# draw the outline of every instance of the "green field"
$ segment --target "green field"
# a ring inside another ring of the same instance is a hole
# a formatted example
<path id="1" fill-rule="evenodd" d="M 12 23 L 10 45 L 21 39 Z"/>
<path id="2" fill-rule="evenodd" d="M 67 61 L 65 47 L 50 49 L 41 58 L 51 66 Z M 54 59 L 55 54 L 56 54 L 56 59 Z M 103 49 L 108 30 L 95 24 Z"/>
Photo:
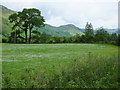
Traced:
<path id="1" fill-rule="evenodd" d="M 2 73 L 2 82 L 3 88 L 100 88 L 98 87 L 107 88 L 115 88 L 117 87 L 119 83 L 117 81 L 117 75 L 118 47 L 116 46 L 111 45 L 93 44 L 2 44 Z"/>

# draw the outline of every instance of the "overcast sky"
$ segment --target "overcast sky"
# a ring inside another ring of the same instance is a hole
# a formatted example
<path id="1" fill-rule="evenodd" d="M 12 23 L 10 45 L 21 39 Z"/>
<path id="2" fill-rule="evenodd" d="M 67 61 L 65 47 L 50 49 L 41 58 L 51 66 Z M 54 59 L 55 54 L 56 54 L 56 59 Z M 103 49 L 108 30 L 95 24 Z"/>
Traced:
<path id="1" fill-rule="evenodd" d="M 118 26 L 118 0 L 2 0 L 4 1 L 0 1 L 2 4 L 10 9 L 17 11 L 21 11 L 24 8 L 37 8 L 41 10 L 42 14 L 44 17 L 46 21 L 45 23 L 55 26 L 58 26 L 68 24 L 73 24 L 81 28 L 84 28 L 86 24 L 86 22 L 91 22 L 94 28 L 97 28 L 103 26 L 105 28 L 117 28 Z"/>

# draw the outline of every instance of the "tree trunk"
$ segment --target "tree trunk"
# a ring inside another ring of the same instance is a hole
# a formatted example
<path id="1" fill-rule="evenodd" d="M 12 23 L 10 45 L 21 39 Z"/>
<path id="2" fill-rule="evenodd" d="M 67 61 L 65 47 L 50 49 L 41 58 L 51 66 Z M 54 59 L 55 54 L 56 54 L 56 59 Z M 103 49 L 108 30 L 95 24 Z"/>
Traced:
<path id="1" fill-rule="evenodd" d="M 25 34 L 26 44 L 27 42 L 27 30 L 25 30 Z"/>
<path id="2" fill-rule="evenodd" d="M 15 43 L 17 43 L 17 31 L 14 33 L 16 33 L 15 38 L 16 36 L 15 40 Z"/>
<path id="3" fill-rule="evenodd" d="M 29 45 L 31 42 L 31 28 L 29 31 Z"/>
<path id="4" fill-rule="evenodd" d="M 17 42 L 16 35 L 17 37 L 16 32 L 15 30 L 14 38 L 14 42 L 15 44 Z"/>
<path id="5" fill-rule="evenodd" d="M 15 44 L 16 42 L 16 31 L 14 34 L 14 40 L 13 38 Z"/>

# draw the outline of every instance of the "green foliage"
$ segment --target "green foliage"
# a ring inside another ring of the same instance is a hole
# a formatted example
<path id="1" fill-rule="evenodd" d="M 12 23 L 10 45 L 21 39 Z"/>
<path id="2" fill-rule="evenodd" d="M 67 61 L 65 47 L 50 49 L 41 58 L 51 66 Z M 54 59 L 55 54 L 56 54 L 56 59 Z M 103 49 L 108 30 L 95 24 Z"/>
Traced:
<path id="1" fill-rule="evenodd" d="M 109 34 L 105 29 L 101 27 L 101 28 L 98 29 L 96 33 L 95 38 L 97 42 L 103 42 L 104 43 L 109 42 Z"/>
<path id="2" fill-rule="evenodd" d="M 76 34 L 73 38 L 73 42 L 80 43 L 81 42 L 81 38 L 79 34 Z"/>
<path id="3" fill-rule="evenodd" d="M 39 43 L 39 42 L 41 38 L 40 37 L 41 33 L 36 30 L 34 31 L 32 31 L 32 35 L 31 39 L 32 37 L 32 42 L 35 43 Z"/>
<path id="4" fill-rule="evenodd" d="M 1 39 L 0 38 L 1 41 L 0 42 L 7 43 L 8 42 L 8 38 L 3 35 L 0 35 Z"/>
<path id="5" fill-rule="evenodd" d="M 93 27 L 91 23 L 89 24 L 88 25 L 88 21 L 85 28 L 85 38 L 86 42 L 93 42 L 94 40 Z"/>
<path id="6" fill-rule="evenodd" d="M 47 43 L 49 39 L 48 35 L 46 33 L 42 33 L 40 37 L 40 42 L 43 43 Z"/>
<path id="7" fill-rule="evenodd" d="M 15 13 L 9 16 L 9 19 L 11 23 L 15 23 L 14 24 L 12 28 L 12 29 L 16 30 L 15 31 L 20 29 L 24 31 L 25 32 L 26 42 L 27 44 L 27 32 L 29 29 L 29 43 L 31 43 L 31 32 L 32 28 L 36 26 L 37 27 L 45 26 L 44 25 L 45 20 L 44 19 L 41 15 L 41 11 L 37 10 L 39 9 L 33 8 L 31 9 L 23 9 L 23 11 L 21 12 Z"/>
<path id="8" fill-rule="evenodd" d="M 94 55 L 91 54 L 89 58 L 83 57 L 85 59 L 77 59 L 77 60 L 75 59 L 71 64 L 71 65 L 67 67 L 67 68 L 62 71 L 61 70 L 61 74 L 58 74 L 54 75 L 53 79 L 50 82 L 50 86 L 48 83 L 48 87 L 57 88 L 55 87 L 60 88 L 118 88 L 119 83 L 117 82 L 118 68 L 117 62 L 118 58 L 117 60 L 117 55 L 110 57 Z"/>
<path id="9" fill-rule="evenodd" d="M 111 44 L 118 45 L 118 41 L 119 35 L 115 34 L 117 33 L 111 33 L 113 34 L 109 35 L 109 41 Z"/>

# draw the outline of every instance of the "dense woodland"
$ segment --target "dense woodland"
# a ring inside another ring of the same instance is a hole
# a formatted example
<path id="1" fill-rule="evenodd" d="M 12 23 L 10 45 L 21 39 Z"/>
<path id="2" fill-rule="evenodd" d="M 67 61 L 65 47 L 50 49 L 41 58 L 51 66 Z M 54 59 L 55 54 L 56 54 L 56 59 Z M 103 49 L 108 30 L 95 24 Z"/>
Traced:
<path id="1" fill-rule="evenodd" d="M 73 36 L 65 37 L 67 36 L 53 36 L 49 35 L 44 32 L 36 31 L 38 30 L 33 29 L 33 27 L 43 27 L 45 26 L 44 21 L 45 23 L 45 19 L 41 15 L 41 11 L 37 10 L 39 9 L 32 8 L 34 9 L 23 9 L 23 11 L 21 12 L 13 13 L 13 14 L 9 16 L 9 22 L 12 23 L 12 31 L 10 35 L 5 38 L 3 36 L 2 41 L 4 43 L 105 43 L 109 44 L 120 45 L 119 41 L 120 35 L 115 33 L 110 34 L 102 27 L 100 27 L 95 33 L 92 24 L 87 23 L 85 27 L 85 31 L 83 35 L 77 34 Z"/>

